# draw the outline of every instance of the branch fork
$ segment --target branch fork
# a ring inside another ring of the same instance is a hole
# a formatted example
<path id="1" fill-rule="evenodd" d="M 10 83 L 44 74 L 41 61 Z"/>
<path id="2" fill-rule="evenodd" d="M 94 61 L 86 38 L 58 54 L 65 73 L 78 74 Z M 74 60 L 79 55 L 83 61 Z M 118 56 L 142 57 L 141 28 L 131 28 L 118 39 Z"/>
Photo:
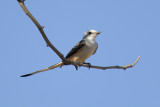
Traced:
<path id="1" fill-rule="evenodd" d="M 62 62 L 61 68 L 63 65 L 69 65 L 80 66 L 92 68 L 105 70 L 108 69 L 122 69 L 127 70 L 125 69 L 130 68 L 134 66 L 139 60 L 141 56 L 138 57 L 136 61 L 132 64 L 124 66 L 108 66 L 106 67 L 96 66 L 88 64 L 81 64 L 76 62 L 72 62 L 66 59 L 61 52 L 57 51 L 59 50 L 55 48 L 49 40 L 46 35 L 44 31 L 43 30 L 44 26 L 41 26 L 38 22 L 32 15 L 28 10 L 24 4 L 24 1 L 26 0 L 17 0 L 19 4 L 28 17 L 32 20 L 35 25 L 36 25 L 40 32 L 48 47 L 49 47 L 61 58 Z"/>

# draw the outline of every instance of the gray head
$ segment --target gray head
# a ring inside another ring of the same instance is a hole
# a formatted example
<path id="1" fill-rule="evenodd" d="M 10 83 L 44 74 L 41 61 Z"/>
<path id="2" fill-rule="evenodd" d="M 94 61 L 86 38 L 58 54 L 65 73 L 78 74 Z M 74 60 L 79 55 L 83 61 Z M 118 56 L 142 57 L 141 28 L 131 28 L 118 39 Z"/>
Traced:
<path id="1" fill-rule="evenodd" d="M 102 32 L 99 32 L 95 30 L 89 30 L 87 31 L 86 31 L 83 37 L 83 39 L 86 39 L 95 40 L 95 38 L 98 37 L 96 36 Z"/>

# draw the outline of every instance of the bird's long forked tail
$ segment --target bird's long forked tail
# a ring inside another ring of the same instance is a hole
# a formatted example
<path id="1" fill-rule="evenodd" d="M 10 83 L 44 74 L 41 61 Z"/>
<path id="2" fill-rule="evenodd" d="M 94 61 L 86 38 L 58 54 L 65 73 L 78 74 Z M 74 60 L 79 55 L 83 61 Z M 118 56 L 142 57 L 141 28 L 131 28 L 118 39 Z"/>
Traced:
<path id="1" fill-rule="evenodd" d="M 21 77 L 27 77 L 35 74 L 38 73 L 42 72 L 53 69 L 61 66 L 62 62 L 60 62 L 56 64 L 44 69 L 31 73 L 20 76 Z"/>

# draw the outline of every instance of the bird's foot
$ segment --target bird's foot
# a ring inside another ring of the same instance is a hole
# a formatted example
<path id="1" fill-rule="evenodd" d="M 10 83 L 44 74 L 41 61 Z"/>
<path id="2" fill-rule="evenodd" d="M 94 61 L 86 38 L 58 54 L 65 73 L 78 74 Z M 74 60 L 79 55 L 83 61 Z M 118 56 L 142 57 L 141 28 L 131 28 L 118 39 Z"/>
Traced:
<path id="1" fill-rule="evenodd" d="M 76 65 L 74 65 L 76 69 L 77 70 L 78 70 L 78 66 Z"/>
<path id="2" fill-rule="evenodd" d="M 77 71 L 79 66 L 80 67 L 81 67 L 83 63 L 82 62 L 78 62 L 78 66 L 76 65 L 74 65 L 76 69 Z"/>
<path id="3" fill-rule="evenodd" d="M 88 71 L 91 67 L 91 64 L 89 63 L 84 63 L 82 64 L 87 64 L 88 66 Z"/>

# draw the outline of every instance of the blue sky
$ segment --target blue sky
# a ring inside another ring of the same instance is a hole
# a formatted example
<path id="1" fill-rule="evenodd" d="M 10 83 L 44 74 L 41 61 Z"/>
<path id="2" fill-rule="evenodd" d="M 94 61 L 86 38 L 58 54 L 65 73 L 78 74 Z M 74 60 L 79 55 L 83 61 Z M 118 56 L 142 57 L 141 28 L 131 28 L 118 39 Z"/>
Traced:
<path id="1" fill-rule="evenodd" d="M 86 61 L 94 65 L 108 66 L 113 65 L 125 65 L 133 63 L 139 55 L 142 56 L 139 62 L 132 68 L 125 70 L 112 69 L 103 71 L 104 70 L 90 69 L 81 67 L 77 72 L 73 66 L 65 66 L 49 71 L 37 74 L 27 78 L 21 78 L 20 75 L 36 71 L 47 67 L 61 61 L 59 57 L 49 48 L 48 49 L 41 35 L 36 27 L 28 17 L 24 13 L 16 0 L 6 1 L 2 0 L 0 4 L 1 22 L 0 57 L 1 72 L 0 79 L 0 106 L 3 107 L 160 107 L 160 77 L 159 79 L 160 72 L 159 68 L 160 54 L 160 15 L 159 13 L 160 9 L 160 0 L 88 0 L 61 0 L 57 1 L 51 0 L 40 1 L 34 0 L 35 1 L 26 0 L 25 4 L 41 25 L 45 26 L 44 30 L 52 43 L 56 47 L 65 55 L 81 39 L 85 31 L 92 29 L 103 32 L 96 39 L 99 45 L 97 53 Z"/>

